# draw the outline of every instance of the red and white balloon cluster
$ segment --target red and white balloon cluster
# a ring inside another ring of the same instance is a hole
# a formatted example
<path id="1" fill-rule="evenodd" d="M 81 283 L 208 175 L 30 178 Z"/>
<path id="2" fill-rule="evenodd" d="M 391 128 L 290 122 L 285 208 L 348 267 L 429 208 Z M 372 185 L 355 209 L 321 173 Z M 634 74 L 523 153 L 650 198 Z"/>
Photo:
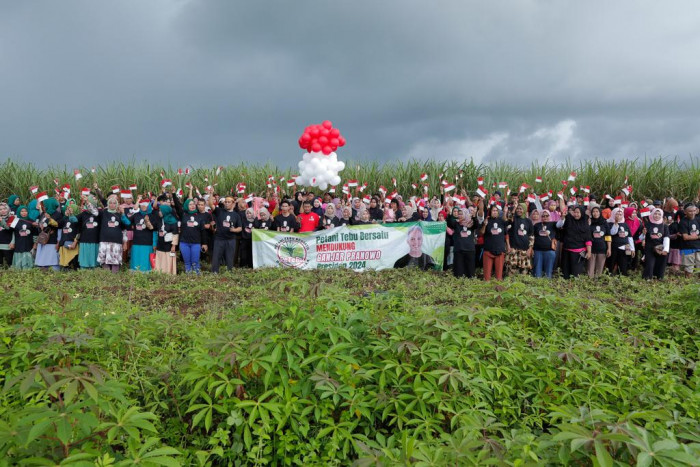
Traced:
<path id="1" fill-rule="evenodd" d="M 344 146 L 346 142 L 337 128 L 333 128 L 332 123 L 327 120 L 321 124 L 307 126 L 299 141 L 299 146 L 307 151 L 298 165 L 300 173 L 296 178 L 296 184 L 303 186 L 314 186 L 324 190 L 330 185 L 338 185 L 341 180 L 339 174 L 345 167 L 344 162 L 338 161 L 336 151 L 338 147 Z"/>

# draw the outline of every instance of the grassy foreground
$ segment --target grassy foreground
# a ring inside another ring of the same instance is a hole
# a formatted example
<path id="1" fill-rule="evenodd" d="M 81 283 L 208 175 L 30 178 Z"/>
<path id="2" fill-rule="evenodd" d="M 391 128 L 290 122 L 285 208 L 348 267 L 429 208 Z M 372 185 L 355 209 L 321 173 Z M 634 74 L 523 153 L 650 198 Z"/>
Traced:
<path id="1" fill-rule="evenodd" d="M 603 281 L 537 281 L 528 277 L 496 283 L 457 280 L 445 274 L 393 270 L 360 274 L 344 271 L 261 270 L 200 277 L 122 274 L 116 276 L 100 271 L 65 274 L 35 272 L 0 272 L 4 287 L 0 306 L 0 465 L 251 465 L 398 465 L 535 465 L 564 463 L 578 465 L 698 465 L 700 454 L 700 290 L 698 283 L 676 278 L 660 284 L 622 278 Z"/>

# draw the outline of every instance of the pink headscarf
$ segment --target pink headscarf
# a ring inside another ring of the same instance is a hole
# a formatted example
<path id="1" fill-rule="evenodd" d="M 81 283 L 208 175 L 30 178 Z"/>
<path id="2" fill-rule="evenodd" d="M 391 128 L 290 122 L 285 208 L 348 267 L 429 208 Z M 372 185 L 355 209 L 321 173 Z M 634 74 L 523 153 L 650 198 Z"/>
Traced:
<path id="1" fill-rule="evenodd" d="M 663 210 L 658 208 L 653 208 L 655 209 L 652 209 L 649 217 L 649 221 L 654 224 L 658 225 L 663 223 L 664 221 L 664 215 Z M 656 222 L 653 218 L 654 214 L 658 211 L 661 212 L 661 220 L 657 221 Z"/>
<path id="2" fill-rule="evenodd" d="M 637 232 L 641 224 L 639 219 L 631 219 L 632 214 L 636 212 L 636 209 L 633 207 L 628 207 L 624 209 L 625 223 L 629 226 L 631 231 L 633 235 Z"/>

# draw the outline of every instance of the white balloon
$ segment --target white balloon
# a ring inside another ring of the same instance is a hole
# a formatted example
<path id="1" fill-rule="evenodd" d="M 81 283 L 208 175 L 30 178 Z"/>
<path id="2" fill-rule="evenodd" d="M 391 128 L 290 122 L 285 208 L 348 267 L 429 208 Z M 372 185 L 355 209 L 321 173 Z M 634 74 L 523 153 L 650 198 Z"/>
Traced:
<path id="1" fill-rule="evenodd" d="M 337 154 L 334 152 L 327 156 L 319 152 L 309 152 L 304 154 L 303 160 L 298 163 L 299 171 L 299 175 L 296 179 L 296 184 L 302 186 L 315 186 L 323 190 L 327 189 L 329 185 L 337 185 L 342 181 L 338 173 L 345 168 L 345 164 L 337 159 Z"/>

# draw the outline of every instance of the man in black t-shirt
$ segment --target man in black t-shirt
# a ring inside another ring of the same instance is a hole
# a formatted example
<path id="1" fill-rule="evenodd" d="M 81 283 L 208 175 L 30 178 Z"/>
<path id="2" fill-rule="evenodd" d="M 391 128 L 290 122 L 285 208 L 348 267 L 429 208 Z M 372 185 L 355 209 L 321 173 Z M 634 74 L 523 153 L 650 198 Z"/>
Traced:
<path id="1" fill-rule="evenodd" d="M 281 202 L 280 207 L 280 214 L 277 215 L 274 220 L 273 229 L 282 232 L 296 232 L 300 229 L 296 217 L 290 213 L 290 206 L 289 202 L 285 200 Z"/>
<path id="2" fill-rule="evenodd" d="M 693 273 L 700 271 L 700 218 L 697 217 L 698 209 L 696 205 L 692 203 L 688 203 L 685 207 L 685 217 L 678 222 L 678 231 L 682 239 L 681 254 L 682 252 L 682 265 L 685 271 L 686 277 L 691 277 Z"/>
<path id="3" fill-rule="evenodd" d="M 226 264 L 229 270 L 233 270 L 237 238 L 242 229 L 242 223 L 238 214 L 234 210 L 234 198 L 228 195 L 224 201 L 224 207 L 215 207 L 213 198 L 210 196 L 210 201 L 216 229 L 212 254 L 212 272 L 218 273 L 222 255 L 224 256 Z"/>

